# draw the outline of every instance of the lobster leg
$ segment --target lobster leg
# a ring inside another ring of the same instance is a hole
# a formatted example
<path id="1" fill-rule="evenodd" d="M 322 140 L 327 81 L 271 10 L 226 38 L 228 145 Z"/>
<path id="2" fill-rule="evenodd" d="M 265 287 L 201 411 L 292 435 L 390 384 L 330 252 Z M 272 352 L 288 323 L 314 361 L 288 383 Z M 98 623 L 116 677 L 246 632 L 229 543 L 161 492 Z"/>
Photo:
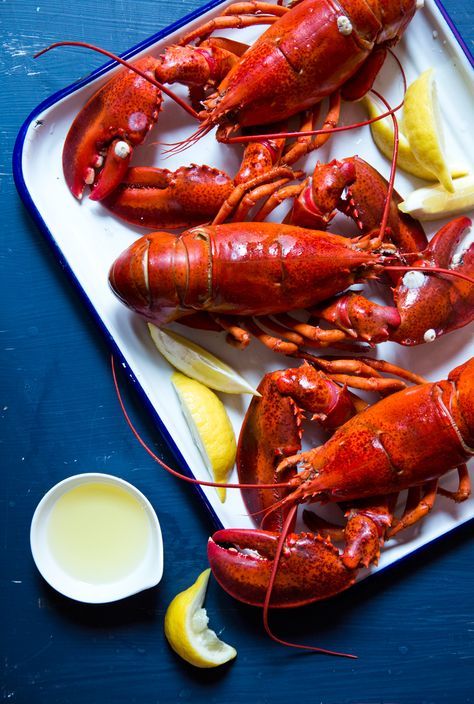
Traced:
<path id="1" fill-rule="evenodd" d="M 241 201 L 246 193 L 247 199 L 245 210 L 248 210 L 258 199 L 277 188 L 280 183 L 284 183 L 288 181 L 301 176 L 301 172 L 295 172 L 289 167 L 283 166 L 273 168 L 266 172 L 265 171 L 247 181 L 236 186 L 228 197 L 221 206 L 213 221 L 213 225 L 219 224 L 225 221 Z M 245 215 L 240 208 L 239 216 Z M 266 187 L 262 189 L 264 183 Z M 276 182 L 275 179 L 281 179 Z"/>
<path id="2" fill-rule="evenodd" d="M 279 6 L 268 4 L 268 7 L 275 11 L 273 14 L 233 14 L 230 5 L 223 14 L 209 21 L 203 25 L 186 34 L 179 42 L 179 46 L 185 46 L 196 40 L 201 42 L 209 37 L 214 31 L 233 28 L 243 28 L 258 25 L 273 24 L 288 9 L 280 7 L 283 12 L 277 10 Z M 254 3 L 264 5 L 268 3 Z"/>
<path id="3" fill-rule="evenodd" d="M 451 499 L 457 503 L 468 499 L 471 493 L 471 484 L 469 472 L 466 463 L 457 468 L 459 481 L 457 490 L 453 492 L 447 490 L 442 487 L 438 487 L 438 494 L 439 494 Z"/>
<path id="4" fill-rule="evenodd" d="M 392 527 L 388 533 L 388 537 L 392 537 L 394 536 L 403 530 L 419 521 L 431 511 L 434 505 L 438 491 L 438 480 L 436 479 L 425 484 L 424 488 L 424 492 L 421 498 L 414 508 L 405 511 L 403 515 Z"/>
<path id="5" fill-rule="evenodd" d="M 282 160 L 283 163 L 290 165 L 313 151 L 318 149 L 326 143 L 331 136 L 330 130 L 335 128 L 338 124 L 340 115 L 341 103 L 341 96 L 339 90 L 329 96 L 329 103 L 328 110 L 320 129 L 327 130 L 324 134 L 317 135 L 313 138 L 304 137 L 297 139 L 296 143 L 287 150 Z M 312 123 L 307 129 L 312 130 L 316 129 L 315 124 L 316 118 L 319 113 L 319 106 L 318 104 L 313 112 Z M 305 131 L 303 126 L 302 131 Z"/>

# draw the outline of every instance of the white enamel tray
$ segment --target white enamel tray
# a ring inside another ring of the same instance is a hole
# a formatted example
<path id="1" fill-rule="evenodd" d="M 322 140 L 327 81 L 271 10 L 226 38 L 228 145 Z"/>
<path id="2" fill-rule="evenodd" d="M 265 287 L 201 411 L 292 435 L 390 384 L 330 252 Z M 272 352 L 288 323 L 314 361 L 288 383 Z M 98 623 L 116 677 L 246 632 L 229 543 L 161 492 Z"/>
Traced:
<path id="1" fill-rule="evenodd" d="M 61 263 L 67 270 L 141 394 L 182 468 L 202 479 L 209 478 L 183 418 L 170 380 L 171 368 L 153 346 L 144 322 L 123 307 L 110 291 L 107 280 L 108 270 L 115 257 L 146 231 L 126 225 L 86 197 L 80 204 L 69 193 L 62 174 L 61 156 L 64 140 L 72 120 L 88 98 L 117 69 L 110 64 L 49 99 L 32 113 L 19 133 L 14 158 L 14 175 L 20 195 L 41 229 L 53 246 Z M 396 51 L 411 83 L 426 67 L 434 66 L 448 148 L 453 161 L 465 163 L 471 172 L 474 168 L 474 146 L 470 134 L 470 121 L 474 112 L 471 59 L 444 10 L 432 0 L 426 0 L 425 7 L 417 13 Z M 146 144 L 135 151 L 134 164 L 157 164 L 172 170 L 183 164 L 204 163 L 224 169 L 230 174 L 236 173 L 242 152 L 239 144 L 232 148 L 217 144 L 212 134 L 183 153 L 165 160 L 156 141 L 175 142 L 191 134 L 197 125 L 169 99 L 165 99 L 165 107 Z M 380 345 L 371 354 L 409 368 L 433 380 L 444 379 L 450 370 L 474 354 L 472 326 L 447 335 L 432 344 L 409 349 L 390 343 Z M 434 510 L 426 519 L 387 544 L 377 569 L 383 568 L 474 517 L 474 497 L 458 505 L 439 496 Z M 238 352 L 225 343 L 223 334 L 191 331 L 178 325 L 177 330 L 199 342 L 234 367 L 255 386 L 266 372 L 291 365 L 287 359 L 270 352 L 254 341 L 245 352 Z M 332 136 L 326 146 L 308 158 L 305 171 L 311 172 L 315 162 L 359 154 L 387 176 L 390 165 L 374 147 L 368 127 Z M 230 2 L 214 2 L 129 51 L 126 58 L 147 53 L 158 54 L 190 28 L 215 15 Z M 226 503 L 221 504 L 213 488 L 198 488 L 199 493 L 217 525 L 250 527 L 252 523 L 237 490 L 228 490 Z M 394 106 L 401 95 L 401 79 L 393 60 L 388 58 L 375 85 Z M 238 434 L 250 396 L 221 395 Z M 396 188 L 403 195 L 424 184 L 399 172 L 396 179 Z M 343 121 L 347 124 L 366 117 L 360 106 L 344 104 Z M 239 32 L 237 39 L 250 43 L 263 29 L 258 28 Z M 433 234 L 444 222 L 440 221 L 426 227 L 428 235 Z M 306 443 L 320 442 L 311 430 L 306 437 Z M 449 477 L 443 485 L 455 487 L 455 477 Z M 339 231 L 346 224 L 339 221 L 332 230 Z M 185 97 L 186 88 L 172 86 Z M 273 214 L 276 221 L 287 206 Z"/>

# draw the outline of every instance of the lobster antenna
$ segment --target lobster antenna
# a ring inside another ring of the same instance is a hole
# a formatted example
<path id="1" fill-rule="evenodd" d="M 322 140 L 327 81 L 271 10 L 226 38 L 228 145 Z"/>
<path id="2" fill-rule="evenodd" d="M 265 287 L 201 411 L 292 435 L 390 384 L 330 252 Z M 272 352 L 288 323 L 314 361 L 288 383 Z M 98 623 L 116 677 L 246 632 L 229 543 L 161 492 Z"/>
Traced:
<path id="1" fill-rule="evenodd" d="M 353 659 L 357 659 L 356 655 L 334 651 L 315 646 L 311 646 L 290 642 L 280 638 L 271 629 L 269 623 L 269 610 L 271 597 L 285 541 L 289 532 L 292 523 L 298 506 L 294 505 L 290 510 L 286 518 L 279 537 L 276 549 L 271 572 L 266 592 L 263 608 L 263 622 L 265 630 L 271 639 L 280 644 L 290 647 L 306 650 L 317 653 Z"/>
<path id="2" fill-rule="evenodd" d="M 256 488 L 263 489 L 286 488 L 289 483 L 260 484 L 222 483 L 195 479 L 179 472 L 171 467 L 158 457 L 142 438 L 132 422 L 125 407 L 118 383 L 115 366 L 115 361 L 113 355 L 111 355 L 111 367 L 113 380 L 115 389 L 121 410 L 128 425 L 137 440 L 154 461 L 158 463 L 161 467 L 171 474 L 189 483 L 219 488 Z"/>
<path id="3" fill-rule="evenodd" d="M 128 61 L 107 50 L 89 43 L 78 41 L 62 41 L 54 43 L 34 54 L 33 58 L 37 58 L 49 51 L 55 48 L 65 46 L 75 46 L 89 49 L 104 55 L 122 65 L 135 73 L 155 86 L 171 98 L 195 119 L 199 120 L 199 114 L 181 98 L 163 84 L 158 81 L 147 73 L 141 70 Z"/>
<path id="4" fill-rule="evenodd" d="M 383 242 L 392 203 L 392 197 L 394 189 L 394 183 L 396 171 L 399 147 L 399 127 L 397 118 L 393 111 L 391 113 L 391 117 L 393 122 L 394 132 L 394 139 L 393 150 L 390 173 L 382 218 L 380 226 L 379 235 L 380 241 Z M 379 93 L 372 89 L 371 92 L 378 98 L 379 98 L 388 110 L 390 110 L 390 106 L 387 100 Z M 404 77 L 406 78 L 400 63 L 398 62 Z M 406 91 L 406 79 L 404 85 Z"/>
<path id="5" fill-rule="evenodd" d="M 213 129 L 214 125 L 209 122 L 203 122 L 198 128 L 197 130 L 184 140 L 174 143 L 161 142 L 161 144 L 172 148 L 163 151 L 164 154 L 177 154 L 184 151 L 209 133 Z"/>
<path id="6" fill-rule="evenodd" d="M 400 109 L 403 105 L 403 101 L 390 110 L 372 118 L 348 125 L 343 125 L 338 127 L 304 131 L 304 136 L 314 136 L 322 134 L 341 132 L 347 131 L 371 124 L 389 116 Z M 284 133 L 279 132 L 254 135 L 240 135 L 233 137 L 225 138 L 225 144 L 257 142 L 265 138 L 272 139 L 287 137 L 301 137 L 303 133 L 300 131 L 291 131 Z"/>

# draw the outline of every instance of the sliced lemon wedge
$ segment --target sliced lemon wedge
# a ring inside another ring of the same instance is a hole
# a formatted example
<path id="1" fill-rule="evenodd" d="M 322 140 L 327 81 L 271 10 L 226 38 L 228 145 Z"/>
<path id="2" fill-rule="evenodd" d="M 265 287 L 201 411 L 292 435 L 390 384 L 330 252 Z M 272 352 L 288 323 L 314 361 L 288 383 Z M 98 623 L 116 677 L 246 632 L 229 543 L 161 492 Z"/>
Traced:
<path id="1" fill-rule="evenodd" d="M 453 180 L 453 192 L 451 193 L 444 189 L 440 184 L 415 190 L 398 206 L 401 211 L 421 220 L 427 221 L 459 214 L 466 212 L 474 208 L 474 175 L 469 175 L 462 178 Z"/>
<path id="2" fill-rule="evenodd" d="M 214 481 L 225 484 L 229 474 L 235 464 L 236 452 L 236 441 L 234 431 L 225 407 L 215 393 L 199 382 L 190 378 L 179 372 L 174 372 L 171 379 L 178 396 L 183 414 L 190 429 L 193 438 Z M 226 500 L 226 488 L 215 488 L 222 503 Z"/>
<path id="3" fill-rule="evenodd" d="M 403 116 L 403 128 L 411 149 L 416 159 L 432 172 L 448 192 L 454 192 L 453 182 L 447 163 L 444 142 L 444 138 L 433 68 L 422 73 L 408 88 L 405 97 Z"/>
<path id="4" fill-rule="evenodd" d="M 437 181 L 438 179 L 435 173 L 426 168 L 415 156 L 406 137 L 403 132 L 399 131 L 399 144 L 397 162 L 397 166 L 403 170 L 419 178 L 430 181 Z M 372 137 L 376 145 L 385 157 L 391 160 L 393 155 L 394 141 L 394 132 L 393 123 L 390 117 L 387 117 L 370 124 Z M 382 108 L 380 108 L 371 100 L 365 96 L 364 101 L 369 117 L 374 118 L 382 113 Z M 461 165 L 450 165 L 450 171 L 453 178 L 463 176 L 467 174 L 467 169 Z"/>
<path id="5" fill-rule="evenodd" d="M 195 583 L 186 590 L 181 592 L 172 600 L 165 614 L 164 627 L 166 638 L 175 652 L 190 664 L 202 668 L 209 668 L 221 665 L 236 657 L 237 651 L 231 646 L 219 639 L 214 631 L 208 628 L 208 619 L 206 611 L 202 606 L 204 601 L 211 569 L 206 569 L 199 576 Z"/>
<path id="6" fill-rule="evenodd" d="M 213 389 L 227 393 L 236 394 L 246 393 L 256 395 L 260 395 L 242 376 L 229 366 L 203 348 L 184 337 L 172 331 L 161 329 L 148 322 L 149 330 L 153 341 L 160 352 L 170 364 L 188 376 L 200 382 Z"/>

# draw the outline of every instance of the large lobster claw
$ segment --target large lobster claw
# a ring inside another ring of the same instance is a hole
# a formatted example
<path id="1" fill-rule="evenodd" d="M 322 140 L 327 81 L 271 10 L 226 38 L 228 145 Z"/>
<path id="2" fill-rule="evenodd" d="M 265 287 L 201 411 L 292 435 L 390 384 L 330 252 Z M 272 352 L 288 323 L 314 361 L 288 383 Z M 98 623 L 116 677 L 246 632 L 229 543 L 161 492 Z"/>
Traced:
<path id="1" fill-rule="evenodd" d="M 392 335 L 390 339 L 405 345 L 413 345 L 433 341 L 437 337 L 466 325 L 474 319 L 474 286 L 469 282 L 451 276 L 425 275 L 418 270 L 405 274 L 394 291 L 394 296 L 401 319 L 401 324 Z M 474 243 L 458 256 L 457 250 L 471 222 L 468 217 L 459 217 L 441 228 L 413 266 L 440 267 L 460 272 L 469 276 L 474 276 Z"/>
<path id="2" fill-rule="evenodd" d="M 406 346 L 411 346 L 433 341 L 438 337 L 468 324 L 474 320 L 474 285 L 458 277 L 434 273 L 425 275 L 422 271 L 408 271 L 398 282 L 393 294 L 397 307 L 381 306 L 354 292 L 345 293 L 333 300 L 329 305 L 313 309 L 314 314 L 359 339 L 372 343 L 390 340 Z M 417 268 L 453 270 L 472 278 L 474 274 L 474 243 L 459 254 L 459 246 L 471 221 L 465 217 L 459 217 L 442 227 L 411 265 Z"/>
<path id="3" fill-rule="evenodd" d="M 290 221 L 305 227 L 326 229 L 338 210 L 356 221 L 360 234 L 376 233 L 379 229 L 388 189 L 388 183 L 382 175 L 358 155 L 340 160 L 333 159 L 329 164 L 317 163 L 312 176 L 306 187 L 295 202 Z M 402 199 L 394 190 L 392 196 L 388 221 L 390 238 L 401 252 L 414 252 L 421 251 L 427 246 L 427 240 L 423 229 L 419 222 L 410 216 L 399 211 L 398 206 Z"/>
<path id="4" fill-rule="evenodd" d="M 125 176 L 131 157 L 134 146 L 142 143 L 151 127 L 157 120 L 162 100 L 161 91 L 145 79 L 128 69 L 120 69 L 117 74 L 93 95 L 76 117 L 66 138 L 63 153 L 63 170 L 68 187 L 76 198 L 81 198 L 86 184 L 91 187 L 90 197 L 94 200 L 101 200 L 114 190 Z M 138 60 L 132 65 L 144 72 L 148 72 L 153 76 L 158 60 L 148 56 Z"/>
<path id="5" fill-rule="evenodd" d="M 311 533 L 300 533 L 287 536 L 272 591 L 270 606 L 276 608 L 287 608 L 300 606 L 335 595 L 351 586 L 355 580 L 356 570 L 345 566 L 337 549 L 326 539 Z M 221 586 L 233 597 L 245 603 L 261 606 L 264 602 L 280 534 L 261 530 L 225 529 L 216 532 L 208 542 L 208 559 L 214 575 Z"/>
<path id="6" fill-rule="evenodd" d="M 354 406 L 347 389 L 339 386 L 324 374 L 305 362 L 301 367 L 273 372 L 266 375 L 257 388 L 261 396 L 253 398 L 247 411 L 242 427 L 237 450 L 237 465 L 239 480 L 242 484 L 265 484 L 288 481 L 295 473 L 294 467 L 276 476 L 276 468 L 283 458 L 297 453 L 301 447 L 301 424 L 304 411 L 308 411 L 325 427 L 333 430 L 354 415 Z M 258 516 L 262 526 L 269 530 L 281 530 L 286 516 L 286 509 L 272 510 L 275 504 L 289 492 L 276 486 L 271 492 L 267 489 L 243 488 L 242 495 L 250 515 Z"/>

